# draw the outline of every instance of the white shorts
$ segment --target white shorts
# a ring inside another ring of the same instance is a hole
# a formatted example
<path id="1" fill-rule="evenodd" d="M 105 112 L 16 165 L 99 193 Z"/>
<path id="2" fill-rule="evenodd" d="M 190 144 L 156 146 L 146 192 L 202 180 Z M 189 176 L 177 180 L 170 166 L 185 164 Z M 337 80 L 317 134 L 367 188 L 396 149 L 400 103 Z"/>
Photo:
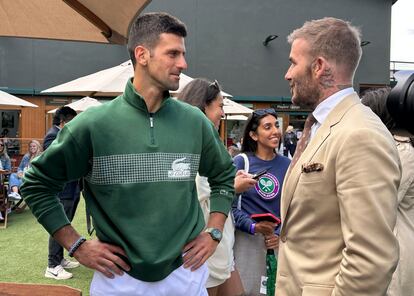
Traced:
<path id="1" fill-rule="evenodd" d="M 208 275 L 207 263 L 205 263 L 200 268 L 193 272 L 189 269 L 187 269 L 182 266 L 178 268 L 161 281 L 153 282 L 146 282 L 136 279 L 125 273 L 121 276 L 116 275 L 113 279 L 108 278 L 98 271 L 95 271 L 91 284 L 90 291 L 91 296 L 155 296 L 181 296 L 185 295 L 198 296 L 208 296 L 205 286 Z"/>

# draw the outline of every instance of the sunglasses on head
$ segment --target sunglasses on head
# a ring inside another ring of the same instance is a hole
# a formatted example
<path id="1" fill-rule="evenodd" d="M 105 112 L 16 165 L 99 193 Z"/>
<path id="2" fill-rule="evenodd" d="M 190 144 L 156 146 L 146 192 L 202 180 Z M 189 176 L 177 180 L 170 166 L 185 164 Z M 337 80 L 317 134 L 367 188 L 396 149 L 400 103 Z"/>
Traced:
<path id="1" fill-rule="evenodd" d="M 277 116 L 276 111 L 272 108 L 267 108 L 265 109 L 258 109 L 253 111 L 253 115 L 257 116 L 272 115 Z"/>
<path id="2" fill-rule="evenodd" d="M 209 87 L 214 87 L 219 90 L 220 88 L 217 80 L 213 80 L 215 81 L 211 83 L 210 82 Z"/>

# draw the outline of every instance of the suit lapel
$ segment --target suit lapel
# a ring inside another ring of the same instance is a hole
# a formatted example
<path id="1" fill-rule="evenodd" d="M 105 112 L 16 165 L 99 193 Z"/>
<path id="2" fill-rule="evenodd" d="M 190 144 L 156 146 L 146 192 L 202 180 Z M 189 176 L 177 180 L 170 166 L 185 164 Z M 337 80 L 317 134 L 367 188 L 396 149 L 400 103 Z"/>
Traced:
<path id="1" fill-rule="evenodd" d="M 291 202 L 298 182 L 300 177 L 302 164 L 311 162 L 315 154 L 331 133 L 331 128 L 339 122 L 340 122 L 347 111 L 354 105 L 360 102 L 359 97 L 355 94 L 351 94 L 343 99 L 329 114 L 324 123 L 319 128 L 298 160 L 294 167 L 290 167 L 287 175 L 286 175 L 282 192 L 281 213 L 282 221 L 286 219 Z"/>

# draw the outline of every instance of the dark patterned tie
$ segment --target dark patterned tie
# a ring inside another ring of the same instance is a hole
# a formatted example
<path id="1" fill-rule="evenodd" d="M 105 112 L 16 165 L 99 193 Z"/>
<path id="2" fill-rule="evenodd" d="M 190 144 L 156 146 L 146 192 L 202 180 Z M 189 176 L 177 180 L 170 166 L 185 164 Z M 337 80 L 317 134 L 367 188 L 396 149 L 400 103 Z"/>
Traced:
<path id="1" fill-rule="evenodd" d="M 290 168 L 293 168 L 297 161 L 300 157 L 304 150 L 305 150 L 310 139 L 311 132 L 311 128 L 312 126 L 316 121 L 315 117 L 314 117 L 311 112 L 306 119 L 302 135 L 298 142 L 297 147 L 290 165 Z"/>

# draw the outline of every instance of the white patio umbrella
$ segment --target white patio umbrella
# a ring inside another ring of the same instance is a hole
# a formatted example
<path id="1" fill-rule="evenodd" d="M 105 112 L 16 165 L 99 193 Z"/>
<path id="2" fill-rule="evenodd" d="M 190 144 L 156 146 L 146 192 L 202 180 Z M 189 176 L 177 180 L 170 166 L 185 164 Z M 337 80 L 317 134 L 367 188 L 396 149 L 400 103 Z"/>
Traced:
<path id="1" fill-rule="evenodd" d="M 134 73 L 133 71 L 132 62 L 129 60 L 117 66 L 102 70 L 92 74 L 81 77 L 76 79 L 56 86 L 42 91 L 41 93 L 50 93 L 74 95 L 87 96 L 109 96 L 114 97 L 124 92 L 126 84 L 129 78 L 133 77 Z"/>
<path id="2" fill-rule="evenodd" d="M 94 42 L 107 43 L 126 44 L 129 25 L 133 18 L 141 12 L 151 0 L 120 0 L 116 1 L 110 0 L 2 0 L 0 3 L 0 36 L 20 37 Z"/>
<path id="3" fill-rule="evenodd" d="M 0 106 L 4 106 L 2 105 L 9 106 L 13 106 L 32 107 L 38 107 L 38 106 L 25 100 L 19 98 L 6 92 L 2 91 L 0 91 Z"/>
<path id="4" fill-rule="evenodd" d="M 119 95 L 124 92 L 125 86 L 129 78 L 133 77 L 134 73 L 132 62 L 129 60 L 120 65 L 99 71 L 53 87 L 42 91 L 41 93 L 49 93 L 62 94 L 86 96 L 111 96 L 113 97 Z M 172 94 L 180 93 L 182 90 L 193 78 L 182 73 L 180 75 L 179 88 L 175 91 L 171 91 Z M 233 97 L 229 93 L 222 92 L 223 97 Z"/>
<path id="5" fill-rule="evenodd" d="M 223 102 L 224 104 L 223 109 L 225 114 L 224 121 L 224 138 L 227 139 L 227 121 L 230 120 L 247 120 L 247 119 L 246 115 L 250 115 L 253 111 L 253 110 L 242 105 L 234 101 L 224 97 Z M 225 145 L 227 146 L 227 141 L 225 141 Z"/>
<path id="6" fill-rule="evenodd" d="M 249 118 L 247 116 L 243 115 L 229 115 L 225 117 L 227 118 L 225 119 L 230 120 L 241 121 L 245 121 Z"/>
<path id="7" fill-rule="evenodd" d="M 102 103 L 97 100 L 93 98 L 87 97 L 85 97 L 81 99 L 66 105 L 64 105 L 70 107 L 73 109 L 78 112 L 82 112 L 91 107 L 98 106 L 102 104 Z M 53 109 L 53 110 L 48 111 L 48 113 L 55 113 L 57 109 Z"/>
<path id="8" fill-rule="evenodd" d="M 252 113 L 254 111 L 253 110 L 242 105 L 234 101 L 227 98 L 224 98 L 223 102 L 224 104 L 223 108 L 226 115 L 248 115 Z"/>

